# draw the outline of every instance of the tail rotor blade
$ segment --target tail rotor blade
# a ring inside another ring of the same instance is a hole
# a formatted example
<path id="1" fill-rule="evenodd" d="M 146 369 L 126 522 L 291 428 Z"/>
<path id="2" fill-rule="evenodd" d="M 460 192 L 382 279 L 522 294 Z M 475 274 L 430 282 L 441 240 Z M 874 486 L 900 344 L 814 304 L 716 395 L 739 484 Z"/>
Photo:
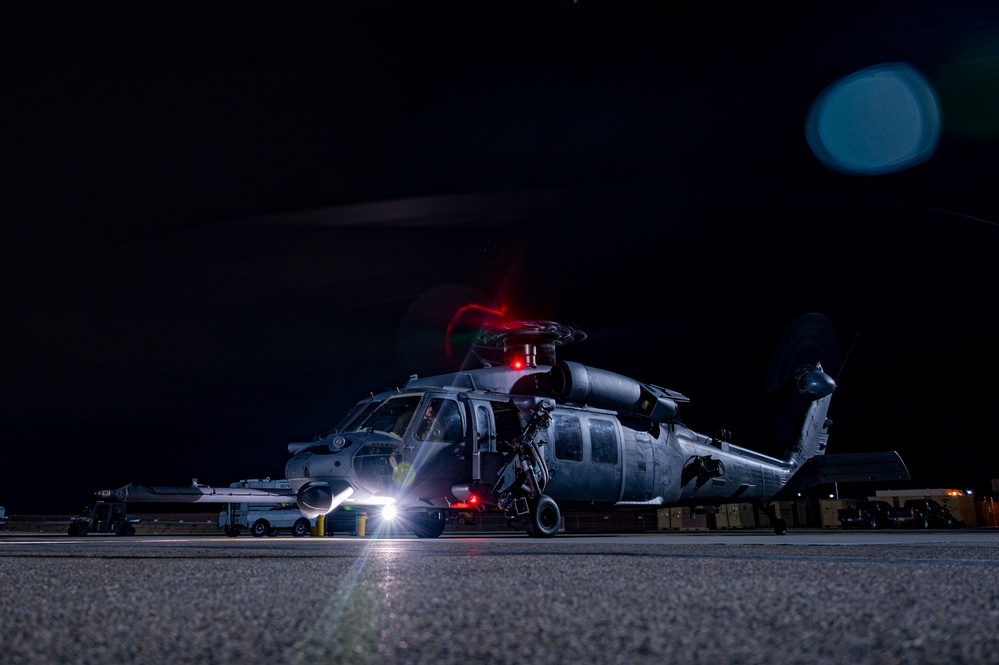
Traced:
<path id="1" fill-rule="evenodd" d="M 840 342 L 837 332 L 829 319 L 820 313 L 809 313 L 798 318 L 785 331 L 778 343 L 769 365 L 765 385 L 765 410 L 771 431 L 780 443 L 786 447 L 792 444 L 800 431 L 802 419 L 810 400 L 798 390 L 797 377 L 799 370 L 806 366 L 813 367 L 820 362 L 825 372 L 834 377 L 838 375 L 841 362 Z"/>

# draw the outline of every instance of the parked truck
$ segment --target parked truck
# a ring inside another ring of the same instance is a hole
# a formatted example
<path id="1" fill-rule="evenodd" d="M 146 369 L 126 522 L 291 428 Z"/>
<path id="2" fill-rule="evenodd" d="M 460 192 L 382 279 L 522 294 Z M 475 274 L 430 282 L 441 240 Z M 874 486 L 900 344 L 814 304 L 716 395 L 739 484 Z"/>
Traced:
<path id="1" fill-rule="evenodd" d="M 851 507 L 845 507 L 838 510 L 838 519 L 842 529 L 858 528 L 877 529 L 890 527 L 889 517 L 894 507 L 886 501 L 880 500 L 861 500 Z"/>
<path id="2" fill-rule="evenodd" d="M 218 522 L 219 527 L 228 537 L 236 537 L 247 531 L 256 537 L 277 535 L 282 531 L 287 531 L 297 538 L 311 534 L 317 520 L 305 518 L 293 501 L 275 503 L 255 503 L 245 502 L 225 504 L 225 508 L 219 513 Z M 231 484 L 232 488 L 269 489 L 291 489 L 288 480 L 250 479 Z"/>
<path id="3" fill-rule="evenodd" d="M 932 499 L 908 499 L 899 507 L 892 510 L 889 514 L 888 519 L 894 526 L 916 528 L 953 528 L 961 525 L 948 509 Z"/>

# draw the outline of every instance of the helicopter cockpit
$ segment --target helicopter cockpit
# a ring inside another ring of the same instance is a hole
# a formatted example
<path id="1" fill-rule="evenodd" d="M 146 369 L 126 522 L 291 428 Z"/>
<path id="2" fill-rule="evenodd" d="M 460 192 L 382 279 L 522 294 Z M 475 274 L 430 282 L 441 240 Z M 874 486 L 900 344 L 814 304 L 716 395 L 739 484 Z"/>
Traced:
<path id="1" fill-rule="evenodd" d="M 461 455 L 466 436 L 461 408 L 453 396 L 429 392 L 413 392 L 357 403 L 333 432 L 306 448 L 313 454 L 332 454 L 335 458 L 340 450 L 352 449 L 351 460 L 333 461 L 334 468 L 346 471 L 352 466 L 359 489 L 378 494 L 394 487 L 403 489 L 412 482 L 420 466 L 429 458 L 440 454 Z"/>
<path id="2" fill-rule="evenodd" d="M 435 443 L 459 443 L 464 440 L 464 430 L 460 413 L 457 403 L 452 399 L 434 397 L 429 399 L 425 410 L 415 433 L 415 438 L 419 441 Z"/>
<path id="3" fill-rule="evenodd" d="M 374 431 L 387 433 L 400 437 L 404 435 L 416 412 L 422 398 L 422 394 L 409 394 L 388 399 L 383 402 L 363 419 L 356 420 L 356 425 L 352 423 L 345 431 Z"/>
<path id="4" fill-rule="evenodd" d="M 332 433 L 341 435 L 352 432 L 380 432 L 404 437 L 417 413 L 422 413 L 413 435 L 417 441 L 431 442 L 458 443 L 464 440 L 464 426 L 460 410 L 454 399 L 438 396 L 428 396 L 421 409 L 425 394 L 419 393 L 392 397 L 383 401 L 373 400 L 356 405 Z"/>

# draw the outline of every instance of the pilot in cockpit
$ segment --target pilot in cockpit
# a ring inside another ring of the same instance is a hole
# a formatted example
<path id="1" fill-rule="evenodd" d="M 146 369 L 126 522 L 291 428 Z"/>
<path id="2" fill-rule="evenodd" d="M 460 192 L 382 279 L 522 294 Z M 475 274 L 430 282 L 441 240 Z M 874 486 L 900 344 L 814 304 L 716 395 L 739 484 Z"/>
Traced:
<path id="1" fill-rule="evenodd" d="M 434 398 L 429 403 L 422 417 L 416 433 L 417 440 L 437 442 L 456 442 L 462 439 L 462 428 L 461 417 L 456 404 L 453 400 Z"/>

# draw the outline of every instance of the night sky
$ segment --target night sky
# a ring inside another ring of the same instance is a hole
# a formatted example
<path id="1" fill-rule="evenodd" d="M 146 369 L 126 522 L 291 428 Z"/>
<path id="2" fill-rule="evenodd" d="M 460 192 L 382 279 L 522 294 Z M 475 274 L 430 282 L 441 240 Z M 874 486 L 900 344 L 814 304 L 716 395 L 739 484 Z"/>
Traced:
<path id="1" fill-rule="evenodd" d="M 828 3 L 793 10 L 711 4 L 577 1 L 516 3 L 5 3 L 0 6 L 0 430 L 0 503 L 13 515 L 77 510 L 98 489 L 135 484 L 227 484 L 243 478 L 282 477 L 288 444 L 329 430 L 356 400 L 455 364 L 443 354 L 443 327 L 462 304 L 506 310 L 509 318 L 552 320 L 580 327 L 589 338 L 558 355 L 682 392 L 690 398 L 683 419 L 701 433 L 729 428 L 736 444 L 776 454 L 764 407 L 767 374 L 790 324 L 811 311 L 827 316 L 839 339 L 823 361 L 840 384 L 831 406 L 830 452 L 898 449 L 914 477 L 906 486 L 989 489 L 996 468 L 994 345 L 999 329 L 995 256 L 999 243 L 999 12 L 986 3 Z"/>

